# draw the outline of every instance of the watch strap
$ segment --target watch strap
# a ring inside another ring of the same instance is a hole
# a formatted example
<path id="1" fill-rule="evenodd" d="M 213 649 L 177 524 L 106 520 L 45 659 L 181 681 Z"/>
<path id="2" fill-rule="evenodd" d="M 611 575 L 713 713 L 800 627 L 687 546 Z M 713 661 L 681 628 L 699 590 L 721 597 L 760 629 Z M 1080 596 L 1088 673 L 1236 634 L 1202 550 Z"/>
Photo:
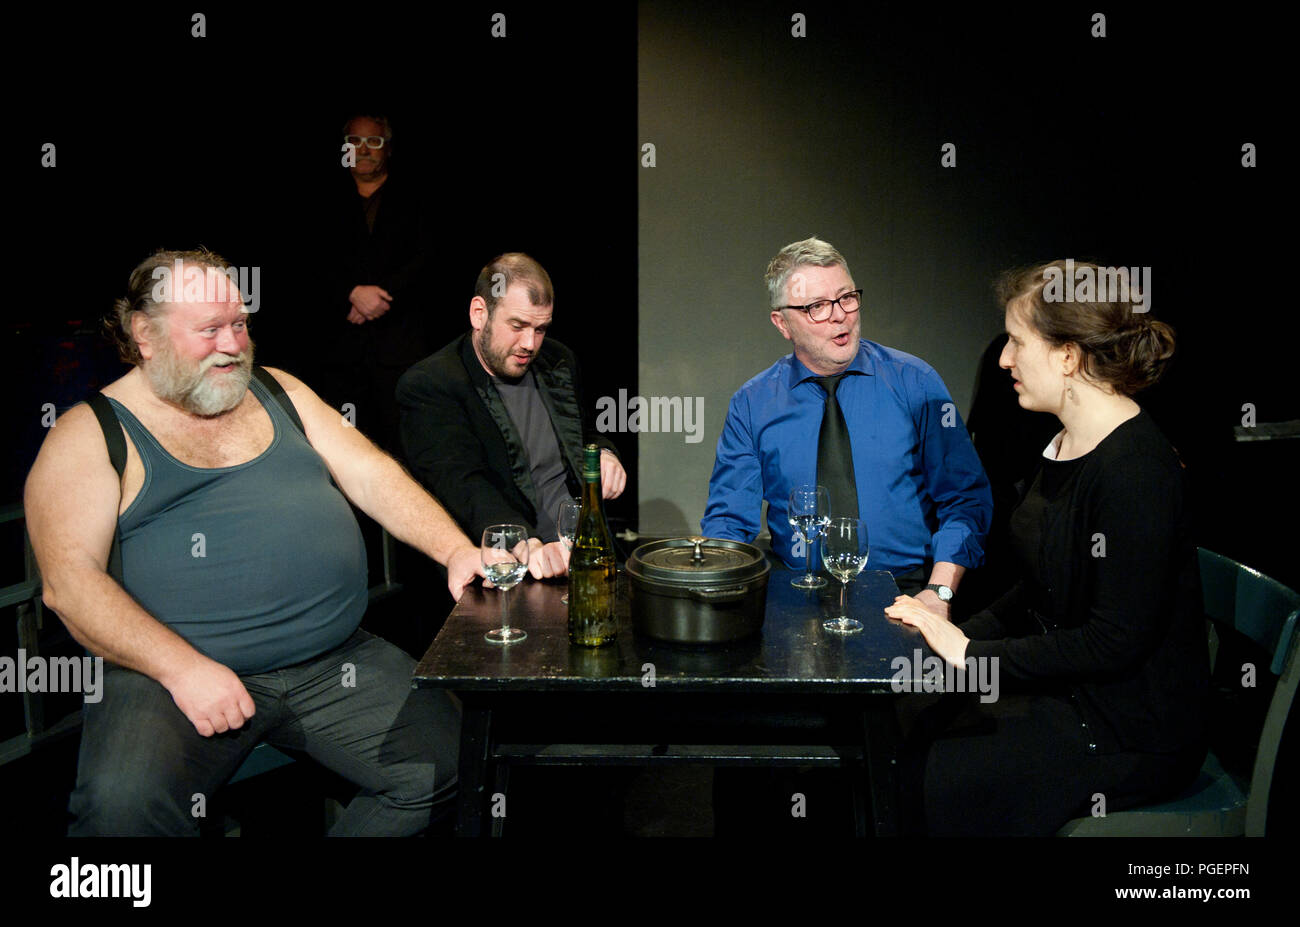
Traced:
<path id="1" fill-rule="evenodd" d="M 955 592 L 949 587 L 944 585 L 931 583 L 926 585 L 925 589 L 935 591 L 939 596 L 942 601 L 949 602 L 955 598 Z M 947 597 L 942 593 L 947 590 Z"/>

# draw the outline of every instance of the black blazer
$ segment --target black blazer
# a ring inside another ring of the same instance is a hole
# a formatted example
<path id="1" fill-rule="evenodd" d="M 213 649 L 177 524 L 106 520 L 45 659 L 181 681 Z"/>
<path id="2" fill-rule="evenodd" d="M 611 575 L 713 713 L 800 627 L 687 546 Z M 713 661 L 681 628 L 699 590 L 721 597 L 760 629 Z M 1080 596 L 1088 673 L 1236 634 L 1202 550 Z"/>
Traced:
<path id="1" fill-rule="evenodd" d="M 500 396 L 474 352 L 469 332 L 410 368 L 399 379 L 396 396 L 401 412 L 401 435 L 407 462 L 414 475 L 444 506 L 474 543 L 478 543 L 486 526 L 502 523 L 524 524 L 536 534 L 538 497 L 532 481 L 527 452 Z M 614 451 L 613 443 L 595 434 L 592 413 L 583 402 L 578 367 L 572 351 L 554 339 L 546 338 L 531 365 L 560 446 L 571 493 L 580 491 L 583 445 L 591 442 Z"/>

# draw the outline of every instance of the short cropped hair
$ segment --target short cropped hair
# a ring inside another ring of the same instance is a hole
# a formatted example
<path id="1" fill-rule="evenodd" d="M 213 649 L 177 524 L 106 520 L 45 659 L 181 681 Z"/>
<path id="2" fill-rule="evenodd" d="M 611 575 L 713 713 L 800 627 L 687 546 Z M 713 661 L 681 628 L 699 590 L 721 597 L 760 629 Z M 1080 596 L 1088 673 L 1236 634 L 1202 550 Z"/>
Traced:
<path id="1" fill-rule="evenodd" d="M 844 258 L 831 244 L 815 237 L 792 243 L 781 249 L 768 265 L 765 278 L 769 291 L 771 308 L 776 309 L 783 307 L 784 288 L 792 271 L 799 266 L 808 265 L 824 267 L 841 266 L 851 276 Z"/>
<path id="2" fill-rule="evenodd" d="M 482 268 L 475 284 L 475 295 L 483 299 L 491 317 L 500 299 L 514 283 L 526 284 L 530 303 L 535 306 L 552 306 L 554 302 L 553 285 L 547 272 L 536 260 L 524 253 L 513 252 L 499 255 Z M 493 278 L 499 274 L 502 278 L 503 285 L 498 288 Z"/>

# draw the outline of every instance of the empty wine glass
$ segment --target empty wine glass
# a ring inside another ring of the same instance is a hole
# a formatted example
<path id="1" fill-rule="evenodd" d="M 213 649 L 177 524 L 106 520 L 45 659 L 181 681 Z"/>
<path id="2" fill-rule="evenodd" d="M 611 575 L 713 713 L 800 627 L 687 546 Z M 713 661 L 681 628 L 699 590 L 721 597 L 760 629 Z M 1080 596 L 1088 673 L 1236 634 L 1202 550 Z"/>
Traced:
<path id="1" fill-rule="evenodd" d="M 570 498 L 561 503 L 556 522 L 559 538 L 567 550 L 571 551 L 574 543 L 581 507 L 581 500 L 576 498 Z M 569 598 L 567 590 L 562 596 L 561 603 L 567 605 Z"/>
<path id="2" fill-rule="evenodd" d="M 852 633 L 860 630 L 864 627 L 860 621 L 848 617 L 846 607 L 847 585 L 860 573 L 867 563 L 869 552 L 867 529 L 863 521 L 857 518 L 839 517 L 830 519 L 825 531 L 823 557 L 825 566 L 842 584 L 840 602 L 840 618 L 824 620 L 823 629 L 838 633 Z"/>
<path id="3" fill-rule="evenodd" d="M 792 489 L 789 499 L 789 521 L 794 531 L 805 541 L 807 570 L 805 575 L 791 582 L 794 587 L 805 589 L 814 589 L 826 586 L 826 580 L 812 573 L 812 548 L 829 520 L 829 494 L 825 487 L 814 484 L 799 484 Z"/>
<path id="4" fill-rule="evenodd" d="M 528 529 L 523 525 L 502 524 L 490 526 L 484 530 L 481 545 L 482 565 L 487 576 L 501 591 L 501 627 L 485 633 L 485 638 L 492 643 L 508 644 L 520 641 L 527 637 L 527 631 L 509 627 L 507 593 L 509 589 L 520 582 L 526 574 L 529 556 Z"/>

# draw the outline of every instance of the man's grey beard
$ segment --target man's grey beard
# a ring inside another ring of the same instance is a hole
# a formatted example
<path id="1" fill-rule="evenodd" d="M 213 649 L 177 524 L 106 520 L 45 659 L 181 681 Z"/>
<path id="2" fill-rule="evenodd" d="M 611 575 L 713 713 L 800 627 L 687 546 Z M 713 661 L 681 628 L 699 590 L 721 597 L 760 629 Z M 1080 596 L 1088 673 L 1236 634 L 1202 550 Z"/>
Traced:
<path id="1" fill-rule="evenodd" d="M 198 363 L 197 369 L 188 368 L 177 355 L 168 337 L 158 339 L 158 350 L 154 358 L 144 364 L 143 368 L 154 392 L 163 400 L 176 404 L 186 411 L 202 417 L 212 417 L 236 408 L 242 401 L 250 380 L 253 361 L 253 342 L 249 340 L 247 349 L 239 355 L 213 354 Z M 209 377 L 206 372 L 214 365 L 234 363 L 238 369 L 230 373 Z"/>

